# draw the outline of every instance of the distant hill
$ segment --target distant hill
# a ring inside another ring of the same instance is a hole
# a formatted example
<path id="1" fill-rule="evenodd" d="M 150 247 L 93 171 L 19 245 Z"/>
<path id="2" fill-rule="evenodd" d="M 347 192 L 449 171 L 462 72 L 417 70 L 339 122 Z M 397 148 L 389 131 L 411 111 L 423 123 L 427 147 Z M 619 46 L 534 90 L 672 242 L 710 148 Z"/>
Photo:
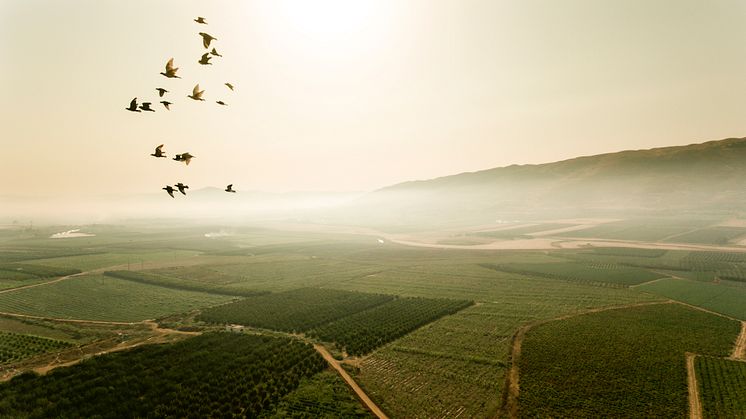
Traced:
<path id="1" fill-rule="evenodd" d="M 706 212 L 729 212 L 746 210 L 746 138 L 731 138 L 689 145 L 602 154 L 537 165 L 514 165 L 420 181 L 405 182 L 375 191 L 360 198 L 347 208 L 349 214 L 357 213 L 368 224 L 430 224 L 439 225 L 494 221 L 498 218 L 523 219 L 543 217 L 658 215 Z"/>

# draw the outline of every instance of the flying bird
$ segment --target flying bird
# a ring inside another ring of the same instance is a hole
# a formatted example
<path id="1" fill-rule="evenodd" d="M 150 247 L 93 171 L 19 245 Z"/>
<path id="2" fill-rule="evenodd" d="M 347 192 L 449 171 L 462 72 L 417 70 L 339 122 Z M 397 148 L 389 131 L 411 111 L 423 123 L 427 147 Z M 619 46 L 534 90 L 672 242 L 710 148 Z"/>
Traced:
<path id="1" fill-rule="evenodd" d="M 136 97 L 131 100 L 129 107 L 125 108 L 126 110 L 134 112 L 141 112 L 138 108 Z"/>
<path id="2" fill-rule="evenodd" d="M 198 60 L 198 63 L 202 65 L 213 65 L 209 61 L 212 57 L 209 56 L 209 53 L 204 53 L 201 58 L 202 59 Z"/>
<path id="3" fill-rule="evenodd" d="M 228 184 L 225 190 L 227 192 L 233 193 L 236 193 L 236 191 L 232 189 L 233 184 Z"/>
<path id="4" fill-rule="evenodd" d="M 157 90 L 159 94 L 159 97 L 163 97 L 164 94 L 170 92 L 164 88 L 159 88 L 161 87 L 154 89 Z"/>
<path id="5" fill-rule="evenodd" d="M 194 156 L 187 152 L 188 153 L 176 154 L 175 157 L 171 160 L 186 162 L 184 163 L 188 165 L 190 163 L 191 159 L 195 157 L 196 156 Z"/>
<path id="6" fill-rule="evenodd" d="M 162 149 L 164 146 L 164 144 L 158 145 L 155 149 L 154 153 L 150 154 L 152 156 L 159 158 L 163 158 L 167 157 L 164 153 L 163 155 Z"/>
<path id="7" fill-rule="evenodd" d="M 215 38 L 208 34 L 203 32 L 200 32 L 199 35 L 201 35 L 203 40 L 203 44 L 204 48 L 209 48 L 210 42 L 213 40 L 217 40 L 217 38 Z"/>
<path id="8" fill-rule="evenodd" d="M 181 161 L 184 161 L 186 165 L 190 165 L 189 164 L 192 158 L 196 157 L 194 156 L 187 152 L 188 153 L 185 153 L 181 154 Z"/>
<path id="9" fill-rule="evenodd" d="M 192 95 L 188 95 L 187 97 L 191 98 L 194 100 L 202 101 L 206 100 L 201 97 L 204 92 L 204 90 L 200 91 L 199 88 L 199 84 L 197 84 L 193 89 Z"/>
<path id="10" fill-rule="evenodd" d="M 173 63 L 173 58 L 170 58 L 166 65 L 166 72 L 161 72 L 160 74 L 164 75 L 165 77 L 172 78 L 182 78 L 176 75 L 178 68 L 174 68 Z"/>
<path id="11" fill-rule="evenodd" d="M 233 91 L 234 90 L 234 86 L 230 83 L 226 82 L 225 84 L 229 89 Z"/>
<path id="12" fill-rule="evenodd" d="M 227 106 L 227 104 L 220 100 L 219 100 L 217 101 L 216 102 L 216 103 L 223 106 Z"/>
<path id="13" fill-rule="evenodd" d="M 185 189 L 187 189 L 190 187 L 180 182 L 174 185 L 174 186 L 178 188 L 179 192 L 180 192 L 184 195 L 186 195 Z"/>
<path id="14" fill-rule="evenodd" d="M 160 103 L 164 105 L 164 107 L 168 110 L 170 110 L 169 106 L 173 103 L 166 101 L 161 101 Z"/>
<path id="15" fill-rule="evenodd" d="M 207 23 L 204 17 L 197 17 L 194 21 L 200 24 L 207 24 Z"/>
<path id="16" fill-rule="evenodd" d="M 215 56 L 222 57 L 222 55 L 217 52 L 216 48 L 213 47 L 211 51 L 210 50 L 210 54 Z"/>
<path id="17" fill-rule="evenodd" d="M 140 109 L 144 111 L 155 112 L 155 110 L 150 108 L 151 102 L 144 102 L 140 105 Z"/>
<path id="18" fill-rule="evenodd" d="M 165 186 L 167 187 L 161 188 L 164 190 L 173 198 L 174 198 L 173 192 L 176 190 L 169 185 Z"/>

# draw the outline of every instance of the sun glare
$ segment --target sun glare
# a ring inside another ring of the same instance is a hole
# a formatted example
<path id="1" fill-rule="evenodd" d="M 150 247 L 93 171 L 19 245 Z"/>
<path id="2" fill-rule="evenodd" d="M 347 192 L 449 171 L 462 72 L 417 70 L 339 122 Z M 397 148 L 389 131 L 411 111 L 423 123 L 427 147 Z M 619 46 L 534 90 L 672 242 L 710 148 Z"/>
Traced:
<path id="1" fill-rule="evenodd" d="M 369 46 L 382 36 L 383 22 L 382 16 L 385 2 L 370 0 L 351 1 L 345 0 L 318 0 L 314 1 L 298 0 L 260 2 L 261 12 L 269 17 L 275 27 L 273 29 L 283 32 L 288 40 L 292 39 L 294 46 L 303 48 L 307 52 L 311 49 L 338 50 L 350 47 L 365 47 Z"/>

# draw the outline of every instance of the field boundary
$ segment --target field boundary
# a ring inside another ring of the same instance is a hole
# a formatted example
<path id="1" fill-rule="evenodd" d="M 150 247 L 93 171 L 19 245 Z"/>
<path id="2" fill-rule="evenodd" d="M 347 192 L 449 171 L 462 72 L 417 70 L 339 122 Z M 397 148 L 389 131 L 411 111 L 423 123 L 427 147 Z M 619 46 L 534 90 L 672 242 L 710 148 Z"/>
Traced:
<path id="1" fill-rule="evenodd" d="M 687 377 L 688 389 L 689 411 L 689 419 L 702 419 L 702 408 L 696 375 L 695 362 L 697 354 L 687 352 L 686 355 Z"/>

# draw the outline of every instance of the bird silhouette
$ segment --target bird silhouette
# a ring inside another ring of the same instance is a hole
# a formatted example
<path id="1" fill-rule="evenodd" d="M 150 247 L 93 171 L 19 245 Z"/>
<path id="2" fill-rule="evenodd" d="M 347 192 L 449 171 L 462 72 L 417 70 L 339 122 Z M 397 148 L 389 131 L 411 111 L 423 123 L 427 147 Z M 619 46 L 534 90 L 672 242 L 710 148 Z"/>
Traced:
<path id="1" fill-rule="evenodd" d="M 207 24 L 207 23 L 204 17 L 197 17 L 194 21 L 200 24 Z"/>
<path id="2" fill-rule="evenodd" d="M 151 102 L 144 102 L 140 105 L 140 109 L 144 111 L 155 112 L 155 110 L 151 108 L 150 109 Z"/>
<path id="3" fill-rule="evenodd" d="M 226 82 L 227 83 L 224 83 L 229 89 L 233 91 L 234 90 L 234 86 L 230 83 Z"/>
<path id="4" fill-rule="evenodd" d="M 233 193 L 236 193 L 236 191 L 232 189 L 233 184 L 228 184 L 225 190 L 227 192 Z"/>
<path id="5" fill-rule="evenodd" d="M 208 34 L 203 32 L 200 32 L 199 35 L 202 36 L 204 49 L 205 48 L 209 48 L 210 42 L 213 40 L 217 40 L 217 38 L 215 38 Z"/>
<path id="6" fill-rule="evenodd" d="M 187 152 L 188 153 L 182 153 L 181 156 L 181 161 L 184 161 L 186 165 L 190 165 L 189 164 L 192 158 L 196 157 L 194 156 Z"/>
<path id="7" fill-rule="evenodd" d="M 209 53 L 204 53 L 201 58 L 202 59 L 198 60 L 198 63 L 202 65 L 213 65 L 209 61 L 212 57 L 209 56 Z"/>
<path id="8" fill-rule="evenodd" d="M 126 110 L 134 112 L 141 112 L 138 108 L 136 97 L 131 100 L 129 107 L 125 108 Z"/>
<path id="9" fill-rule="evenodd" d="M 166 101 L 161 101 L 160 103 L 164 105 L 164 107 L 168 110 L 170 110 L 169 106 L 173 103 Z"/>
<path id="10" fill-rule="evenodd" d="M 216 102 L 216 103 L 222 105 L 222 106 L 226 106 L 228 105 L 224 102 L 220 100 L 219 100 L 217 101 Z"/>
<path id="11" fill-rule="evenodd" d="M 158 145 L 155 149 L 154 153 L 150 154 L 152 156 L 159 158 L 163 158 L 167 157 L 164 153 L 163 155 L 162 149 L 164 146 L 164 144 Z"/>
<path id="12" fill-rule="evenodd" d="M 211 51 L 210 50 L 210 54 L 215 56 L 222 57 L 222 55 L 217 52 L 216 48 L 213 47 Z"/>
<path id="13" fill-rule="evenodd" d="M 174 186 L 178 188 L 179 192 L 180 192 L 184 195 L 186 195 L 185 189 L 187 189 L 190 187 L 180 182 L 174 185 Z"/>
<path id="14" fill-rule="evenodd" d="M 164 190 L 173 198 L 174 198 L 173 192 L 176 190 L 169 185 L 165 186 L 167 187 L 161 188 Z"/>
<path id="15" fill-rule="evenodd" d="M 175 74 L 179 69 L 178 68 L 174 68 L 173 63 L 173 58 L 170 58 L 166 65 L 166 72 L 161 72 L 160 74 L 164 75 L 165 77 L 172 78 L 181 78 Z"/>
<path id="16" fill-rule="evenodd" d="M 206 100 L 202 98 L 202 94 L 204 93 L 204 90 L 200 91 L 199 88 L 199 84 L 197 84 L 193 89 L 192 95 L 191 95 L 186 96 L 193 99 L 194 100 L 203 101 Z"/>
<path id="17" fill-rule="evenodd" d="M 164 94 L 170 92 L 164 88 L 159 88 L 161 87 L 155 89 L 159 92 L 159 97 L 163 97 Z"/>

